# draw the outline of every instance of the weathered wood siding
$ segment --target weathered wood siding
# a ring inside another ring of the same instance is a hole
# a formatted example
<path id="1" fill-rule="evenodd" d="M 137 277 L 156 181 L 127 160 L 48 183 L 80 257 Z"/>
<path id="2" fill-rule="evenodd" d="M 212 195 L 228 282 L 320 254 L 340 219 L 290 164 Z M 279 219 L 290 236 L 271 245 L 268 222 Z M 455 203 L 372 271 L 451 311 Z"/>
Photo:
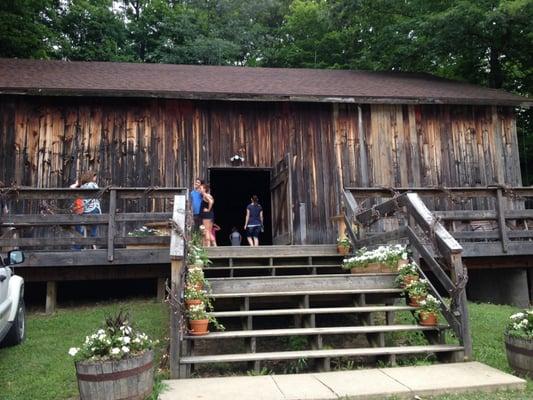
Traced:
<path id="1" fill-rule="evenodd" d="M 44 97 L 2 96 L 0 100 L 0 181 L 39 187 L 64 187 L 72 183 L 79 169 L 93 168 L 98 172 L 100 185 L 145 186 L 190 186 L 194 176 L 206 176 L 208 167 L 230 167 L 230 157 L 243 149 L 246 167 L 273 167 L 289 150 L 293 155 L 293 202 L 306 204 L 309 242 L 333 240 L 336 234 L 330 218 L 338 212 L 339 191 L 342 186 L 452 186 L 485 185 L 498 182 L 513 185 L 521 185 L 515 121 L 511 110 L 480 106 L 416 105 L 358 105 L 311 103 L 283 103 L 192 101 L 156 99 L 53 98 Z"/>

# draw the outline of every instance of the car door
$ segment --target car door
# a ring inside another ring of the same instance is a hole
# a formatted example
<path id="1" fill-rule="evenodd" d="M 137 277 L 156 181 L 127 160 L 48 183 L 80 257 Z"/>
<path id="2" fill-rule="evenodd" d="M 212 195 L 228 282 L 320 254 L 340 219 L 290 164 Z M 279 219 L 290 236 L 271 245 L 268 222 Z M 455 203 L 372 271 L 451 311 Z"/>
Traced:
<path id="1" fill-rule="evenodd" d="M 6 326 L 11 304 L 11 299 L 8 298 L 8 290 L 9 280 L 11 276 L 11 269 L 0 264 L 0 334 Z"/>

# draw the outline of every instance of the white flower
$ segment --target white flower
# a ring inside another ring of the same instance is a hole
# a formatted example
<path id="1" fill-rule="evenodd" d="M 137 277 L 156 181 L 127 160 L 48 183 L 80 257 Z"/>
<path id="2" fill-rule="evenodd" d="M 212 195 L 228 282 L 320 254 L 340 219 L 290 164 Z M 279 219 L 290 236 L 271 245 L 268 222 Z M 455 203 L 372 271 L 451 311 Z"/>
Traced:
<path id="1" fill-rule="evenodd" d="M 515 320 L 524 318 L 525 314 L 521 312 L 514 314 L 510 316 L 510 319 Z"/>
<path id="2" fill-rule="evenodd" d="M 101 341 L 105 341 L 106 337 L 106 336 L 105 332 L 104 334 L 100 334 L 98 337 L 98 340 Z"/>
<path id="3" fill-rule="evenodd" d="M 131 338 L 127 336 L 123 337 L 122 336 L 121 341 L 125 344 L 129 344 L 131 340 Z"/>
<path id="4" fill-rule="evenodd" d="M 120 353 L 120 349 L 118 348 L 112 348 L 110 352 L 113 355 L 119 354 Z"/>
<path id="5" fill-rule="evenodd" d="M 69 349 L 68 354 L 74 357 L 79 352 L 79 348 L 77 348 L 73 347 Z"/>
<path id="6" fill-rule="evenodd" d="M 122 350 L 123 353 L 128 353 L 130 351 L 128 347 L 126 346 L 122 346 L 121 350 Z"/>
<path id="7" fill-rule="evenodd" d="M 104 335 L 105 333 L 106 332 L 102 329 L 99 329 L 96 334 L 99 335 Z"/>

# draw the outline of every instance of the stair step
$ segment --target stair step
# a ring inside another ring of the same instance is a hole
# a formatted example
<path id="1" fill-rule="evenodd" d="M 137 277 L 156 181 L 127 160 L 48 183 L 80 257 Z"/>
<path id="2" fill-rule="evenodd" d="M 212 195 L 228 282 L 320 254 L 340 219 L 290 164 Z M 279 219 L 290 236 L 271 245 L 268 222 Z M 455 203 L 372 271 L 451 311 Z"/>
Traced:
<path id="1" fill-rule="evenodd" d="M 314 257 L 343 257 L 337 253 L 336 245 L 273 245 L 271 246 L 260 246 L 256 247 L 242 246 L 230 246 L 210 247 L 206 249 L 210 259 L 235 258 L 291 258 Z"/>
<path id="2" fill-rule="evenodd" d="M 348 274 L 322 274 L 318 275 L 306 274 L 292 275 L 270 276 L 255 276 L 233 277 L 226 277 L 208 278 L 208 282 L 234 282 L 243 281 L 248 282 L 253 280 L 258 282 L 271 280 L 278 281 L 293 279 L 317 280 L 319 281 L 330 278 L 338 280 L 342 279 L 342 280 L 346 279 L 355 280 L 359 278 L 376 276 L 382 278 L 393 278 L 397 276 L 397 273 L 369 273 L 353 275 L 355 274 L 346 273 Z"/>
<path id="3" fill-rule="evenodd" d="M 299 264 L 297 265 L 249 265 L 241 266 L 243 265 L 235 266 L 209 266 L 205 268 L 205 271 L 214 270 L 244 270 L 267 269 L 293 269 L 316 268 L 336 268 L 341 269 L 341 264 L 318 264 L 314 265 L 304 264 Z"/>
<path id="4" fill-rule="evenodd" d="M 341 289 L 339 290 L 335 289 L 331 290 L 327 289 L 321 290 L 311 290 L 289 291 L 250 292 L 220 293 L 214 293 L 210 296 L 214 298 L 230 298 L 253 297 L 269 297 L 292 296 L 314 295 L 321 296 L 329 295 L 356 294 L 399 294 L 403 293 L 403 289 L 384 288 L 382 289 Z"/>
<path id="5" fill-rule="evenodd" d="M 345 334 L 387 333 L 392 332 L 421 331 L 430 331 L 446 329 L 450 327 L 445 325 L 433 326 L 409 325 L 381 325 L 363 326 L 304 328 L 276 329 L 250 330 L 215 332 L 210 333 L 204 336 L 185 336 L 186 339 L 191 339 L 195 340 L 208 339 L 212 340 L 219 339 L 244 338 L 255 337 L 262 337 L 299 336 L 322 335 Z"/>
<path id="6" fill-rule="evenodd" d="M 366 306 L 362 307 L 339 307 L 317 308 L 297 308 L 279 309 L 259 310 L 237 311 L 226 311 L 212 312 L 211 315 L 217 318 L 228 317 L 266 316 L 300 315 L 319 314 L 334 314 L 357 313 L 383 312 L 412 311 L 416 310 L 416 307 L 404 306 Z"/>
<path id="7" fill-rule="evenodd" d="M 437 353 L 463 351 L 463 347 L 455 345 L 426 345 L 422 346 L 406 346 L 392 347 L 370 348 L 330 349 L 297 351 L 252 353 L 234 354 L 195 356 L 181 357 L 180 364 L 195 364 L 204 363 L 227 362 L 262 361 L 263 360 L 287 360 L 305 358 L 347 357 L 350 356 L 378 356 L 408 354 L 431 353 Z"/>

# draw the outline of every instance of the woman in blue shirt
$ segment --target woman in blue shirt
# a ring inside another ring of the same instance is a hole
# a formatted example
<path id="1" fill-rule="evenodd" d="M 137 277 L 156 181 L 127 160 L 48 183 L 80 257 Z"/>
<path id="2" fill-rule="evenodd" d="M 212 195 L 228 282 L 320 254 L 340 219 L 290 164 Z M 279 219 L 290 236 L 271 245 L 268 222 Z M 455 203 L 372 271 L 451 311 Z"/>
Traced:
<path id="1" fill-rule="evenodd" d="M 247 232 L 247 239 L 250 246 L 259 246 L 259 235 L 262 230 L 263 224 L 263 210 L 261 206 L 258 202 L 258 198 L 255 194 L 251 198 L 251 204 L 248 205 L 246 211 L 246 215 L 244 228 Z"/>

